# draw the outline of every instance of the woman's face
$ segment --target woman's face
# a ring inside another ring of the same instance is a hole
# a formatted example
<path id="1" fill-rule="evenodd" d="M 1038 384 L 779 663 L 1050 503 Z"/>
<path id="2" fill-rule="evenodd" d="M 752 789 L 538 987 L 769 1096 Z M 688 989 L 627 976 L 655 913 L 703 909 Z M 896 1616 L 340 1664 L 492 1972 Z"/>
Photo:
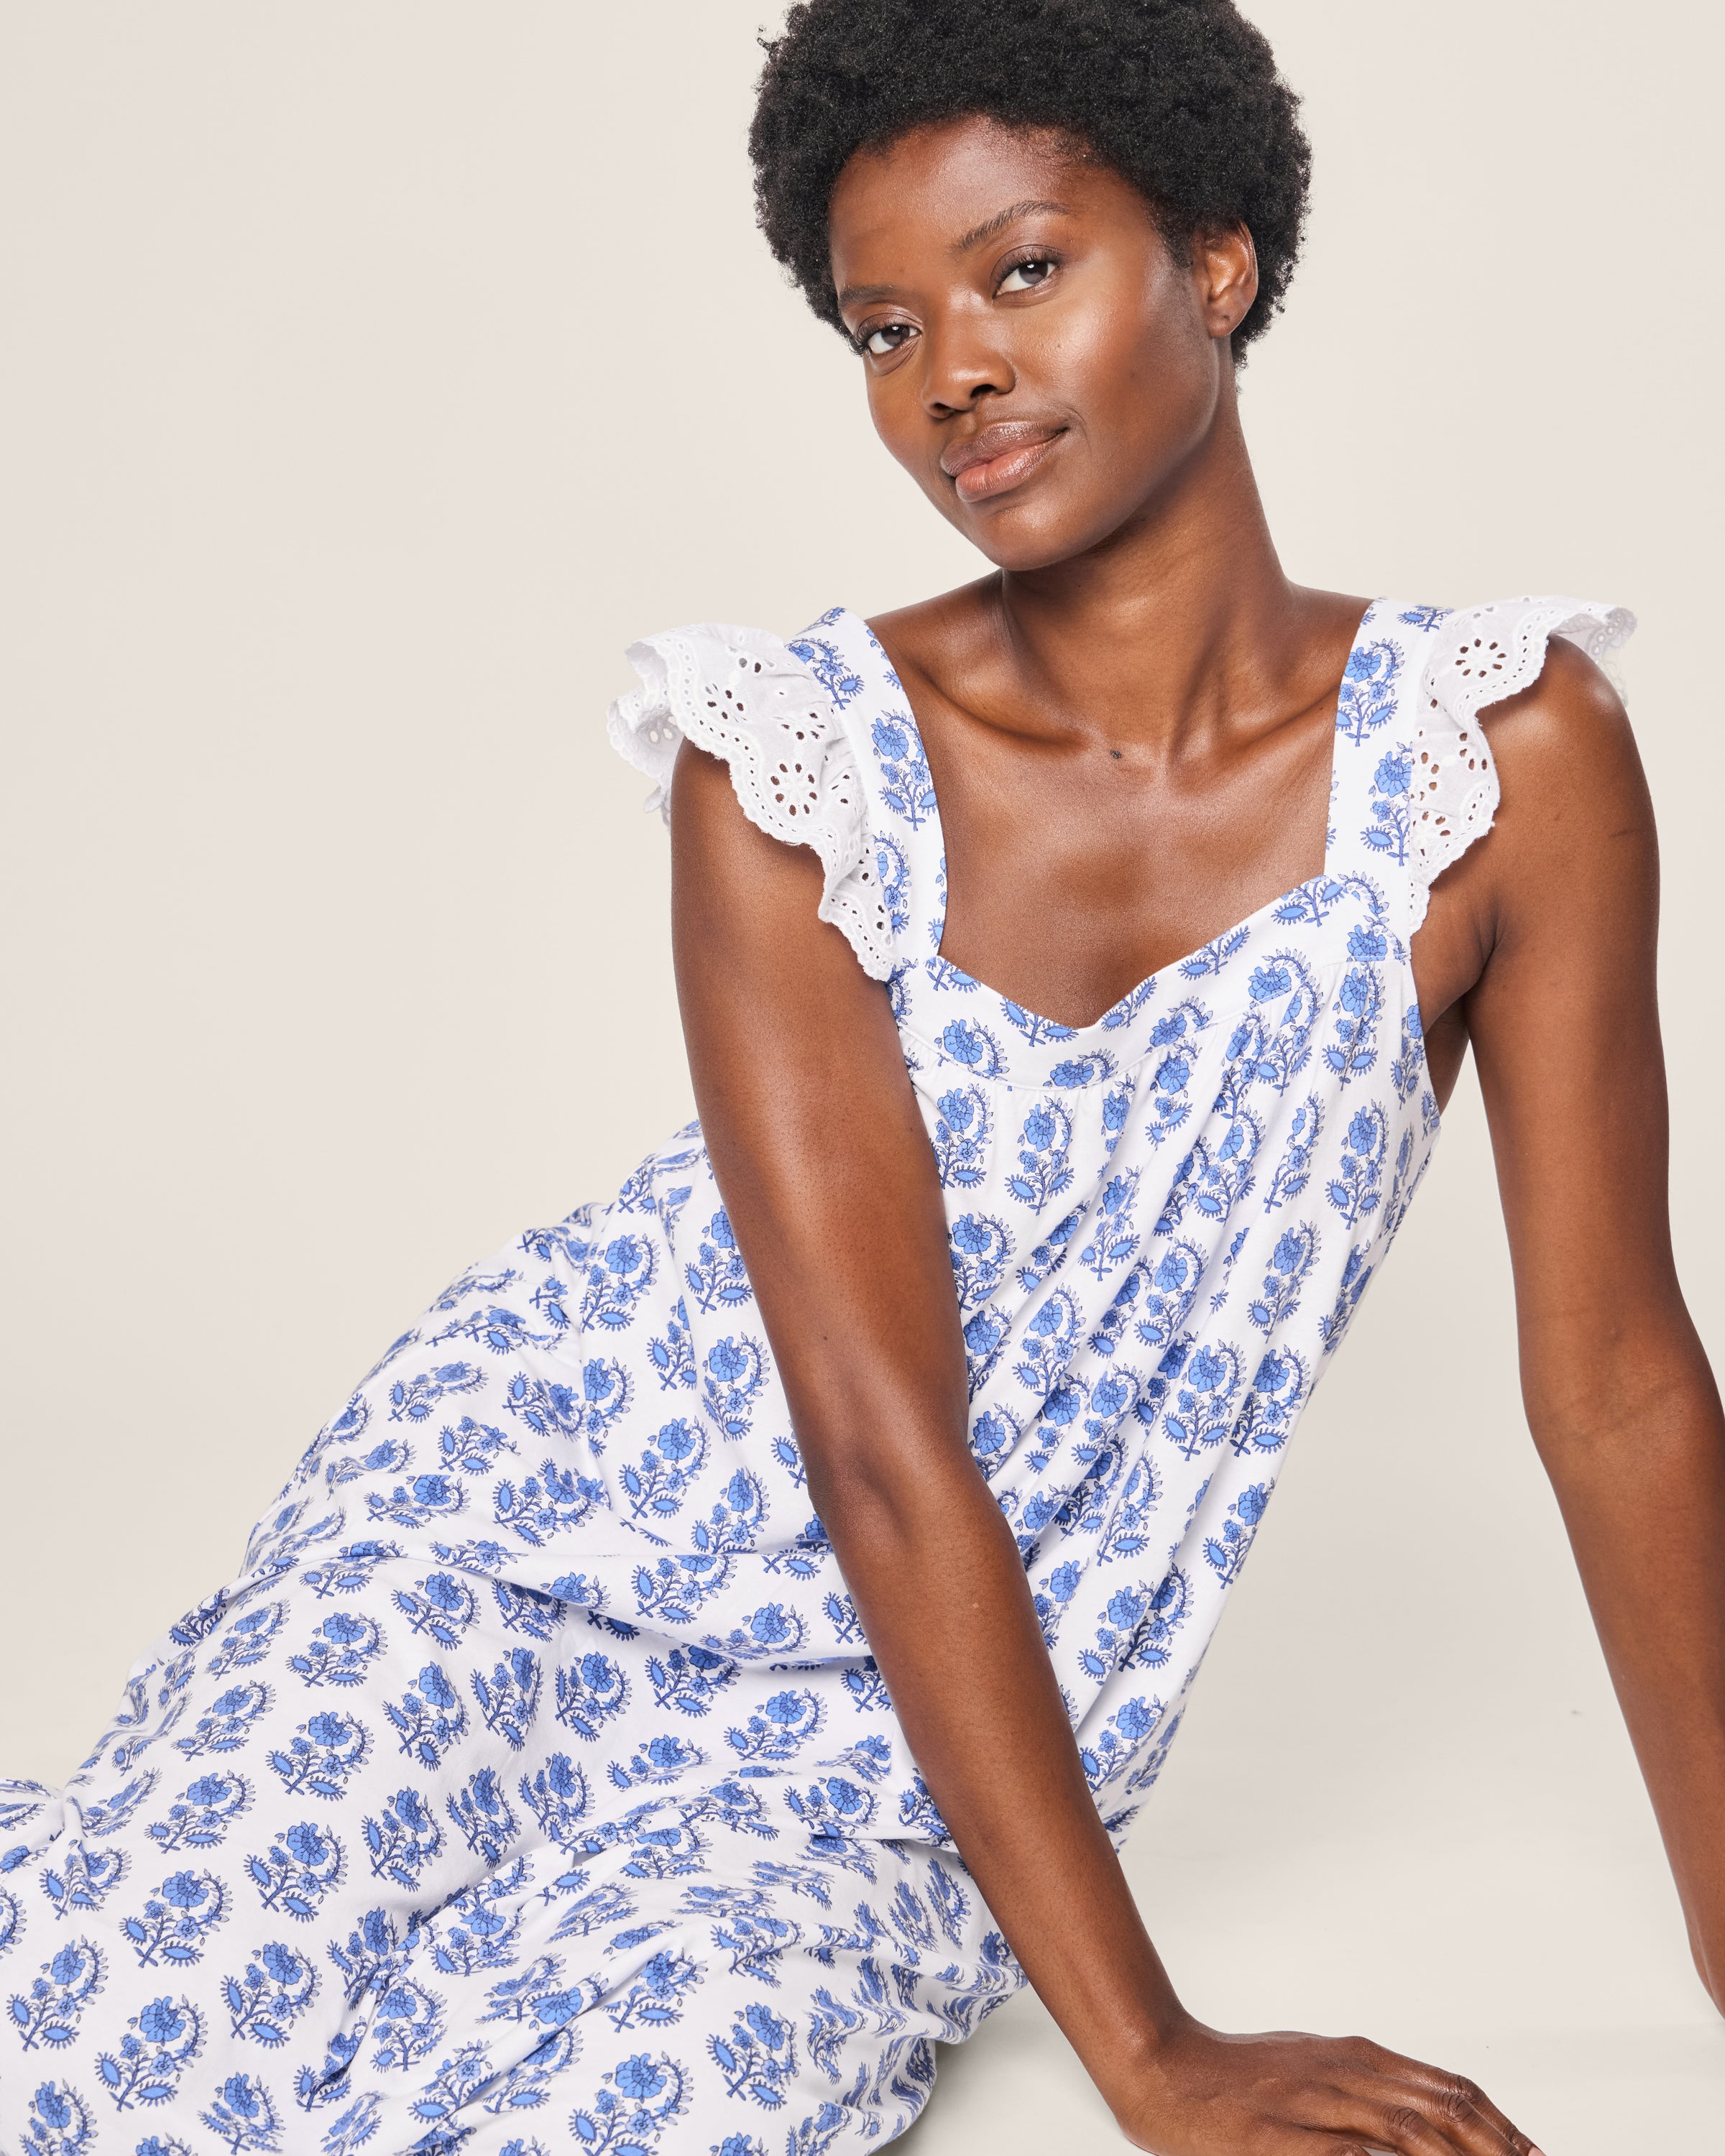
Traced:
<path id="1" fill-rule="evenodd" d="M 999 567 L 1021 572 L 1068 559 L 1117 534 L 1146 511 L 1208 437 L 1232 375 L 1228 338 L 1255 296 L 1256 273 L 1250 237 L 1242 230 L 1204 239 L 1183 259 L 1165 244 L 1142 195 L 1114 172 L 1084 160 L 1064 137 L 970 117 L 919 130 L 851 158 L 839 178 L 829 215 L 833 270 L 842 318 L 862 352 L 872 416 L 882 439 L 947 519 Z"/>

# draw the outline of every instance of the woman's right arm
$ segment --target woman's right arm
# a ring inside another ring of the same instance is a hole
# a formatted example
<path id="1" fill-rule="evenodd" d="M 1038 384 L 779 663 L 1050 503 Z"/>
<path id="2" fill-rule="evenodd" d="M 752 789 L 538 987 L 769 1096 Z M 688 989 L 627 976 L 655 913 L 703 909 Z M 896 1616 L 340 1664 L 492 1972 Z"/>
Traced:
<path id="1" fill-rule="evenodd" d="M 706 1146 L 786 1393 L 810 1489 L 916 1763 L 995 1922 L 1131 2138 L 1162 2156 L 1300 2156 L 1371 2145 L 1414 2155 L 1526 2156 L 1532 2146 L 1470 2085 L 1367 2044 L 1294 2035 L 1223 2037 L 1184 2014 L 1146 1933 L 1088 1787 L 1013 1534 L 969 1451 L 965 1355 L 937 1173 L 883 987 L 865 975 L 841 932 L 816 918 L 822 876 L 814 854 L 768 837 L 744 819 L 723 764 L 685 744 L 672 782 L 673 936 L 684 1030 Z"/>

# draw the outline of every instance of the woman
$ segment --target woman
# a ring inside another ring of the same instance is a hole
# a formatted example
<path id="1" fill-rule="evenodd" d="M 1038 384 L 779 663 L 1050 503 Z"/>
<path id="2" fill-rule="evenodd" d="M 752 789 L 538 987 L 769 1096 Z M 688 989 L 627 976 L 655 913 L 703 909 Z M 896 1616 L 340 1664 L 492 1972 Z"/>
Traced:
<path id="1" fill-rule="evenodd" d="M 679 986 L 701 1122 L 644 1162 L 614 1201 L 526 1236 L 451 1286 L 321 1434 L 229 1584 L 136 1666 L 122 1711 L 64 1795 L 14 1785 L 0 1921 L 11 2003 L 0 2102 L 8 2147 L 168 2150 L 819 2152 L 896 2136 L 926 2101 L 934 2058 L 1028 1978 L 1065 2030 L 1132 2142 L 1168 2156 L 1375 2148 L 1497 2156 L 1533 2145 L 1478 2089 L 1363 2041 L 1216 2033 L 1185 2013 L 1135 1914 L 1114 1851 L 1155 1778 L 1295 1422 L 1407 1209 L 1470 1040 L 1491 1113 L 1516 1267 L 1527 1396 L 1666 1832 L 1703 1979 L 1725 1999 L 1725 1589 L 1704 1560 L 1725 1527 L 1719 1404 L 1671 1275 L 1653 990 L 1654 834 L 1626 721 L 1592 661 L 1628 618 L 1567 599 L 1446 610 L 1301 589 L 1282 575 L 1237 424 L 1234 367 L 1286 289 L 1303 215 L 1307 152 L 1264 43 L 1220 0 L 1023 0 L 987 16 L 937 0 L 814 0 L 771 47 L 752 141 L 769 243 L 857 351 L 881 438 L 996 573 L 869 626 L 839 608 L 796 639 L 703 627 L 649 639 L 613 736 L 669 796 Z M 1573 1254 L 1606 1236 L 1625 1257 L 1607 1283 Z"/>

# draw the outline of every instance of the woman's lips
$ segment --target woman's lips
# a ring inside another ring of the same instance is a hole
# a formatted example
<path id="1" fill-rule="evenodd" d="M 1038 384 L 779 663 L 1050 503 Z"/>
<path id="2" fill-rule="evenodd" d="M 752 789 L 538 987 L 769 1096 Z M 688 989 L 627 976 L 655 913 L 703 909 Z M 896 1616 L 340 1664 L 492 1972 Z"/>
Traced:
<path id="1" fill-rule="evenodd" d="M 951 475 L 959 498 L 968 504 L 1001 494 L 1021 484 L 1040 465 L 1060 437 L 1061 429 L 1038 433 L 1030 439 L 1006 439 L 993 454 L 985 454 L 993 445 L 983 436 L 952 459 L 960 467 Z M 975 454 L 978 449 L 986 452 L 979 457 Z"/>

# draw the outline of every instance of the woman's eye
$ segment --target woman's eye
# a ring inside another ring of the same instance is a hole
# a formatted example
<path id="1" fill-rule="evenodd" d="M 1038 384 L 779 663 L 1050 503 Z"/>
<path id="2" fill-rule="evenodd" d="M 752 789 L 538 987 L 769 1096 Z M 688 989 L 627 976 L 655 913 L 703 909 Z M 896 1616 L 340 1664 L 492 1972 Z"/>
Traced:
<path id="1" fill-rule="evenodd" d="M 1043 258 L 1036 258 L 1012 265 L 997 288 L 1001 293 L 1023 291 L 1036 289 L 1047 280 L 1055 265 L 1051 260 Z"/>
<path id="2" fill-rule="evenodd" d="M 877 357 L 888 357 L 899 351 L 914 333 L 912 326 L 906 323 L 890 323 L 865 332 L 862 339 L 862 349 L 868 354 Z"/>

